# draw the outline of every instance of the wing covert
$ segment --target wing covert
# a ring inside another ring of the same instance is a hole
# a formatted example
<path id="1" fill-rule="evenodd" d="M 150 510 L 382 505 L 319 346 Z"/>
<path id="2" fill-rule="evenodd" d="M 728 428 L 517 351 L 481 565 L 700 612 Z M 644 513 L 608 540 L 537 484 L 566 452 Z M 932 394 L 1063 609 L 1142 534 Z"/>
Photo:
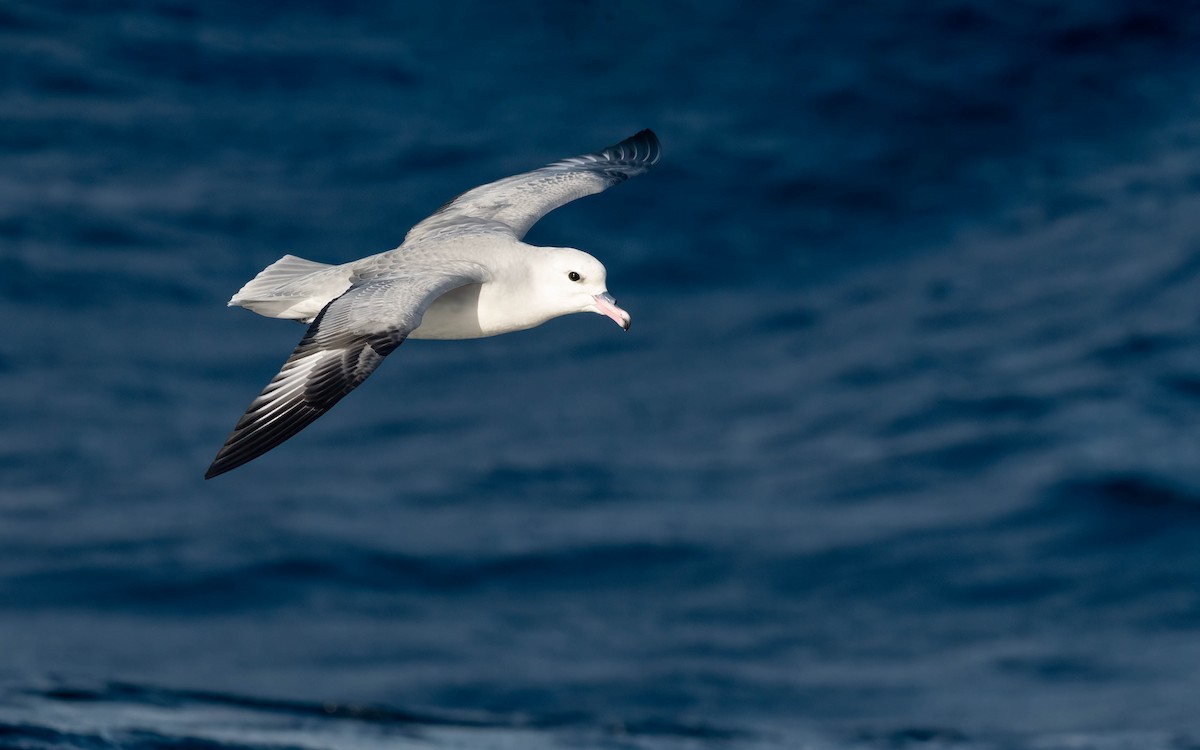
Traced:
<path id="1" fill-rule="evenodd" d="M 506 178 L 471 189 L 454 198 L 435 213 L 413 227 L 405 238 L 406 243 L 445 230 L 458 223 L 478 225 L 481 221 L 494 223 L 497 230 L 511 232 L 519 241 L 543 215 L 573 200 L 600 192 L 631 177 L 644 173 L 657 163 L 661 155 L 661 144 L 651 130 L 643 130 L 633 136 L 600 151 L 558 161 L 536 170 Z"/>

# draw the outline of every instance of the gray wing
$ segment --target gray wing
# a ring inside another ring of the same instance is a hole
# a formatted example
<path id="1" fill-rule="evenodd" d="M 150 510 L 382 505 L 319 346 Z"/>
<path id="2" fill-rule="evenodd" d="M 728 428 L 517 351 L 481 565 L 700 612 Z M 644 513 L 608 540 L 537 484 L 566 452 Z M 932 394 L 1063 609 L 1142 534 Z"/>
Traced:
<path id="1" fill-rule="evenodd" d="M 405 243 L 453 230 L 455 225 L 461 225 L 469 231 L 478 231 L 481 223 L 491 224 L 493 229 L 512 232 L 519 241 L 543 215 L 573 200 L 600 192 L 631 177 L 644 173 L 659 160 L 661 152 L 659 141 L 651 130 L 643 130 L 635 135 L 601 151 L 562 160 L 533 171 L 502 179 L 467 191 L 412 228 L 406 237 Z"/>
<path id="2" fill-rule="evenodd" d="M 301 431 L 362 383 L 420 322 L 425 309 L 435 299 L 453 288 L 485 280 L 481 268 L 465 267 L 452 273 L 431 272 L 371 280 L 353 287 L 326 306 L 309 327 L 302 340 L 280 370 L 242 416 L 207 471 L 205 479 L 227 472 L 264 454 Z"/>

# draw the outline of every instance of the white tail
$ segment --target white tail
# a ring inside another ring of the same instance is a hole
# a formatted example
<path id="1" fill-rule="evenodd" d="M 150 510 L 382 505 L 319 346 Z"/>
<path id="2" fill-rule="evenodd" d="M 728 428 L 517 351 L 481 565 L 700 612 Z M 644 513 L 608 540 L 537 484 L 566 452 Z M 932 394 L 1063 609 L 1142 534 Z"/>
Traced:
<path id="1" fill-rule="evenodd" d="M 308 260 L 291 255 L 285 255 L 262 271 L 240 289 L 229 301 L 229 306 L 241 306 L 267 317 L 311 321 L 329 301 L 346 291 L 350 285 L 348 271 L 338 272 L 340 267 Z"/>

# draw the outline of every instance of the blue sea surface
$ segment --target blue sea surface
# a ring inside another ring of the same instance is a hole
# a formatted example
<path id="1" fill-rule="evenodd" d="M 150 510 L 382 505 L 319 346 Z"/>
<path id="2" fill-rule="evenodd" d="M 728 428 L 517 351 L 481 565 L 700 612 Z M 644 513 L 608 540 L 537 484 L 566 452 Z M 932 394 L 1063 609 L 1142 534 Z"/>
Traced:
<path id="1" fill-rule="evenodd" d="M 527 748 L 747 749 L 1180 750 L 1200 747 L 1200 11 L 1189 2 L 995 0 L 466 4 L 0 0 L 0 629 L 0 749 Z M 354 394 L 289 443 L 207 483 L 202 474 L 242 411 L 289 354 L 304 328 L 224 306 L 243 282 L 285 253 L 335 264 L 396 247 L 410 226 L 468 187 L 611 144 L 647 126 L 661 137 L 664 159 L 651 173 L 551 213 L 526 238 L 534 244 L 580 246 L 606 263 L 610 289 L 634 318 L 628 335 L 600 316 L 571 316 L 494 340 L 407 342 Z"/>

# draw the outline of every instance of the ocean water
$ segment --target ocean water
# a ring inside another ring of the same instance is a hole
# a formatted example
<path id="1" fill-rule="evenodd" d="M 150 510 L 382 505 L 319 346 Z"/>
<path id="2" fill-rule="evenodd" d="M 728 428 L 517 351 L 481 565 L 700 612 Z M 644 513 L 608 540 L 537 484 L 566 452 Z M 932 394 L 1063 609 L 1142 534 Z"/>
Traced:
<path id="1" fill-rule="evenodd" d="M 577 748 L 1181 750 L 1200 746 L 1200 11 L 1186 2 L 935 0 L 931 2 L 387 4 L 0 1 L 0 6 L 0 687 L 0 748 Z M 610 289 L 634 317 L 627 335 L 599 316 L 572 316 L 495 340 L 407 343 L 356 393 L 283 447 L 212 482 L 201 476 L 238 416 L 295 345 L 303 328 L 224 306 L 237 287 L 284 253 L 335 263 L 395 247 L 411 225 L 470 186 L 613 143 L 647 126 L 662 138 L 664 159 L 651 173 L 553 212 L 529 234 L 533 244 L 581 246 L 607 263 Z"/>

